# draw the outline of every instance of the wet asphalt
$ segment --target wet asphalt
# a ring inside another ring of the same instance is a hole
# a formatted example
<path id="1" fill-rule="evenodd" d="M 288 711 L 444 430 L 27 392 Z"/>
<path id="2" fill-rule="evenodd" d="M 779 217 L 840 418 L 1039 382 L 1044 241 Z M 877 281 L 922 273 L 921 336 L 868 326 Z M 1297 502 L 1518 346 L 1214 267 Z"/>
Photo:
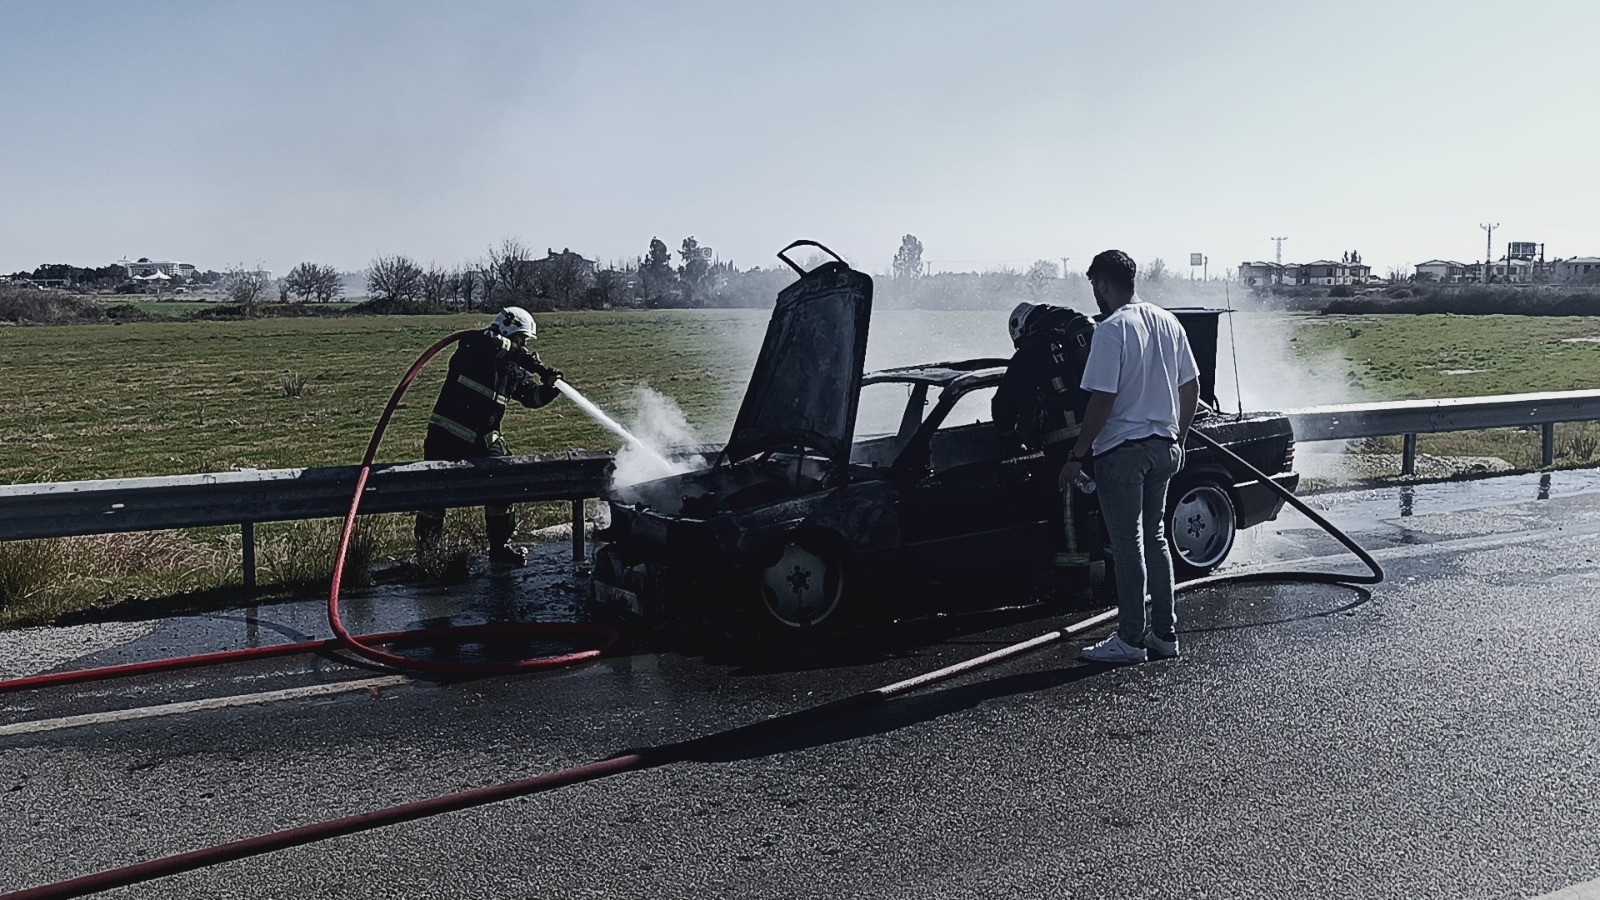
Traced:
<path id="1" fill-rule="evenodd" d="M 1279 584 L 1199 588 L 1180 600 L 1183 658 L 1124 668 L 1082 664 L 1075 651 L 1104 630 L 868 710 L 704 752 L 687 761 L 229 863 L 108 893 L 115 897 L 417 897 L 1532 897 L 1600 876 L 1600 473 L 1578 472 L 1318 495 L 1314 504 L 1378 555 L 1390 579 L 1374 588 Z M 594 664 L 559 672 L 444 684 L 379 679 L 393 674 L 330 657 L 303 657 L 0 696 L 0 890 L 12 890 L 256 834 L 547 772 L 636 748 L 692 738 L 849 696 L 1052 630 L 1074 618 L 1021 612 L 927 620 L 780 653 L 698 655 L 641 646 Z M 12 633 L 0 646 L 4 676 L 327 635 L 322 604 L 309 601 L 170 620 Z M 583 589 L 562 546 L 547 547 L 529 568 L 435 589 L 382 588 L 348 602 L 356 630 L 579 616 Z M 1233 568 L 1292 562 L 1298 568 L 1360 570 L 1337 546 L 1290 514 L 1241 538 Z M 355 682 L 361 689 L 138 718 L 122 711 Z"/>

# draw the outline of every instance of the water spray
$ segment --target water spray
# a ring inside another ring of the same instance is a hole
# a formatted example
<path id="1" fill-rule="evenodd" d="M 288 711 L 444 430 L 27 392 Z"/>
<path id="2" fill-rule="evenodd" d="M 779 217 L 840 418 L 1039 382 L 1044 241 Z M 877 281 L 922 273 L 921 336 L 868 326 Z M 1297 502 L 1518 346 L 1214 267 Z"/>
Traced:
<path id="1" fill-rule="evenodd" d="M 621 438 L 630 446 L 646 454 L 649 459 L 665 471 L 674 470 L 674 465 L 659 452 L 635 436 L 610 417 L 606 413 L 563 380 L 558 380 L 553 385 L 563 394 L 594 420 Z"/>

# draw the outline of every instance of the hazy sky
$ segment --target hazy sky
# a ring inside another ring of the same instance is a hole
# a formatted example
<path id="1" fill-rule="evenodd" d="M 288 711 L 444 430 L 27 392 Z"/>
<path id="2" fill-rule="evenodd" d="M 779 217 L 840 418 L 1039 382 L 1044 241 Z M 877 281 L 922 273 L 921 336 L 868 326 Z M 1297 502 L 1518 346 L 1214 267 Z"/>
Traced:
<path id="1" fill-rule="evenodd" d="M 302 260 L 359 270 L 380 253 L 448 265 L 476 258 L 506 236 L 607 261 L 640 256 L 654 235 L 674 249 L 689 234 L 741 267 L 773 264 L 773 252 L 797 236 L 822 240 L 863 270 L 885 271 L 904 233 L 917 234 L 934 269 L 986 270 L 1067 256 L 1076 270 L 1111 245 L 1185 271 L 1189 251 L 1208 253 L 1212 274 L 1274 253 L 1269 236 L 1285 235 L 1284 260 L 1310 261 L 1356 248 L 1377 273 L 1435 257 L 1482 258 L 1485 222 L 1498 222 L 1496 254 L 1511 240 L 1544 241 L 1549 256 L 1600 255 L 1600 3 L 1478 2 L 899 2 L 226 2 L 0 0 L 0 273 L 56 262 L 101 266 L 123 256 L 186 260 L 206 269 L 261 262 L 281 274 Z"/>

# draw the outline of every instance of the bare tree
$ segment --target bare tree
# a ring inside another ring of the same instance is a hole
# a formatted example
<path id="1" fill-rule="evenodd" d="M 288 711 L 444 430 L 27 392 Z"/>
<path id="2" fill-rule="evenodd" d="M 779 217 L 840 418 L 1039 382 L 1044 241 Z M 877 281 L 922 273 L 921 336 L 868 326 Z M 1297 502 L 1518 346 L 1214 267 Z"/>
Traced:
<path id="1" fill-rule="evenodd" d="M 535 273 L 532 266 L 532 251 L 517 238 L 506 238 L 498 248 L 490 247 L 488 259 L 489 268 L 493 270 L 495 279 L 495 291 L 485 296 L 492 305 L 507 306 L 531 306 L 537 294 L 535 283 Z"/>
<path id="2" fill-rule="evenodd" d="M 478 263 L 477 271 L 477 281 L 479 285 L 478 297 L 482 308 L 487 309 L 492 305 L 494 296 L 498 287 L 498 276 L 491 256 Z"/>
<path id="3" fill-rule="evenodd" d="M 458 310 L 469 310 L 473 308 L 473 301 L 478 289 L 479 272 L 473 264 L 464 264 L 455 271 L 453 279 L 454 297 L 453 303 Z"/>
<path id="4" fill-rule="evenodd" d="M 259 263 L 255 269 L 247 269 L 241 263 L 235 267 L 230 268 L 224 273 L 223 284 L 224 291 L 229 300 L 242 308 L 246 315 L 255 316 L 258 305 L 267 296 L 272 284 L 272 277 Z"/>
<path id="5" fill-rule="evenodd" d="M 1057 263 L 1049 260 L 1038 260 L 1031 265 L 1025 276 L 1025 284 L 1030 295 L 1036 299 L 1044 295 L 1055 281 L 1060 277 Z"/>
<path id="6" fill-rule="evenodd" d="M 431 262 L 429 268 L 422 273 L 420 281 L 420 291 L 423 302 L 432 309 L 443 309 L 447 300 L 453 293 L 449 286 L 450 274 Z"/>
<path id="7" fill-rule="evenodd" d="M 343 295 L 344 289 L 344 281 L 338 270 L 330 265 L 317 267 L 314 288 L 314 294 L 316 301 L 324 303 L 333 302 Z"/>
<path id="8" fill-rule="evenodd" d="M 313 300 L 326 303 L 341 295 L 343 290 L 342 278 L 334 267 L 304 262 L 297 265 L 282 281 L 282 288 L 301 298 L 303 302 Z"/>
<path id="9" fill-rule="evenodd" d="M 613 264 L 595 271 L 595 282 L 589 293 L 587 306 L 596 309 L 631 307 L 637 286 L 637 272 L 630 266 Z"/>
<path id="10" fill-rule="evenodd" d="M 418 299 L 422 290 L 423 271 L 415 262 L 403 255 L 377 257 L 373 260 L 368 272 L 367 285 L 369 294 L 376 299 L 399 303 L 412 302 Z"/>
<path id="11" fill-rule="evenodd" d="M 565 248 L 558 254 L 549 249 L 545 258 L 531 263 L 535 293 L 543 308 L 575 308 L 581 305 L 595 282 L 595 263 Z"/>

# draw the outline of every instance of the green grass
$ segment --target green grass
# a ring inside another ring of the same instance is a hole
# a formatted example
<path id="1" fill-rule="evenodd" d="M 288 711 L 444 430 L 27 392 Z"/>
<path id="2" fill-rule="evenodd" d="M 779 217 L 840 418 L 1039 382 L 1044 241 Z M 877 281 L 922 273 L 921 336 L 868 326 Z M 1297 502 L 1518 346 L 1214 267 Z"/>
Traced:
<path id="1" fill-rule="evenodd" d="M 1338 353 L 1351 362 L 1351 386 L 1388 400 L 1591 389 L 1600 387 L 1600 318 L 1430 315 L 1330 315 L 1292 317 L 1297 329 L 1290 343 L 1300 353 L 1312 357 Z"/>
<path id="2" fill-rule="evenodd" d="M 1382 400 L 1463 397 L 1600 388 L 1600 319 L 1585 317 L 1556 317 L 1368 314 L 1358 315 L 1295 316 L 1291 346 L 1304 357 L 1342 356 L 1348 363 L 1348 384 L 1367 395 Z M 1418 453 L 1451 457 L 1498 457 L 1518 468 L 1531 469 L 1540 466 L 1541 442 L 1539 428 L 1420 435 Z M 1600 427 L 1592 423 L 1571 423 L 1556 427 L 1556 465 L 1588 465 L 1595 459 L 1595 436 Z M 1400 453 L 1401 437 L 1365 441 L 1359 448 L 1371 452 Z"/>
<path id="3" fill-rule="evenodd" d="M 7 360 L 0 415 L 0 483 L 56 481 L 261 468 L 348 465 L 358 462 L 394 386 L 423 349 L 452 332 L 483 324 L 482 315 L 297 319 L 15 328 L 0 330 L 0 357 Z M 569 382 L 608 410 L 626 410 L 637 384 L 650 385 L 674 398 L 696 427 L 725 429 L 764 323 L 762 312 L 581 313 L 543 315 L 537 349 Z M 606 431 L 566 403 L 535 411 L 512 408 L 504 428 L 514 452 L 528 454 L 573 449 L 612 449 L 618 444 Z M 379 461 L 419 460 L 426 421 L 447 364 L 443 354 L 417 379 L 389 430 Z M 293 397 L 284 382 L 303 377 L 301 396 Z"/>

